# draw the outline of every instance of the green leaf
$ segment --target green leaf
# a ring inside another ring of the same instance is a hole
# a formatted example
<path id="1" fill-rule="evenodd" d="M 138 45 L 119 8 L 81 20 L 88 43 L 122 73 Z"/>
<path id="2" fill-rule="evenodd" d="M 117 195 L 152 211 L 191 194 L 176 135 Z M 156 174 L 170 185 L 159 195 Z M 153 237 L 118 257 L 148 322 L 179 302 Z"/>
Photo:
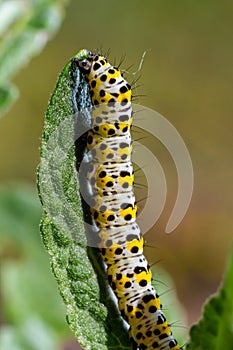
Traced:
<path id="1" fill-rule="evenodd" d="M 190 332 L 191 342 L 187 345 L 187 350 L 226 350 L 233 350 L 233 249 L 232 252 L 229 263 L 229 267 L 221 288 L 216 296 L 213 296 L 204 307 L 203 316 L 202 320 L 197 324 L 192 327 Z"/>
<path id="2" fill-rule="evenodd" d="M 6 112 L 18 97 L 18 91 L 16 87 L 6 83 L 5 86 L 0 86 L 0 115 L 2 112 L 2 114 Z"/>
<path id="3" fill-rule="evenodd" d="M 131 349 L 126 329 L 120 316 L 106 279 L 105 268 L 97 250 L 93 248 L 87 247 L 87 240 L 84 227 L 83 211 L 79 194 L 79 184 L 77 178 L 75 152 L 77 157 L 82 154 L 84 147 L 81 141 L 75 150 L 74 139 L 74 122 L 83 116 L 79 115 L 74 116 L 74 108 L 72 102 L 72 95 L 78 95 L 78 107 L 85 111 L 88 119 L 87 108 L 91 106 L 88 87 L 80 72 L 71 70 L 71 60 L 64 68 L 61 73 L 47 109 L 45 121 L 45 127 L 42 139 L 41 158 L 38 174 L 38 181 L 39 193 L 44 212 L 41 224 L 41 231 L 44 243 L 50 255 L 52 270 L 58 283 L 59 289 L 67 308 L 67 321 L 75 334 L 81 346 L 85 349 L 96 350 L 119 349 Z M 75 78 L 75 83 L 71 81 L 71 71 Z M 82 125 L 78 121 L 77 126 Z"/>
<path id="4" fill-rule="evenodd" d="M 9 1 L 5 0 L 0 3 L 0 114 L 4 113 L 18 96 L 17 88 L 11 86 L 10 81 L 20 68 L 27 64 L 32 57 L 38 54 L 53 36 L 60 26 L 63 16 L 63 9 L 68 0 L 13 0 Z"/>

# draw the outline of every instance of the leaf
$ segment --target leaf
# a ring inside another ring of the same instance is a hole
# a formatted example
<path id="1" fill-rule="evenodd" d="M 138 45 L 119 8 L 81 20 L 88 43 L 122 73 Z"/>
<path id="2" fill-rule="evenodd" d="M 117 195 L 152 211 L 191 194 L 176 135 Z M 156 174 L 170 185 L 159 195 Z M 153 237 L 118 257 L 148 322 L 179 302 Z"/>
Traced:
<path id="1" fill-rule="evenodd" d="M 232 249 L 228 270 L 222 285 L 217 295 L 212 297 L 204 307 L 203 316 L 200 322 L 192 327 L 190 332 L 191 342 L 187 345 L 187 350 L 210 350 L 208 349 L 217 350 L 233 350 L 233 251 Z"/>
<path id="2" fill-rule="evenodd" d="M 18 91 L 16 87 L 6 83 L 5 86 L 0 86 L 0 114 L 2 114 L 8 110 L 8 109 L 18 97 Z"/>
<path id="3" fill-rule="evenodd" d="M 87 240 L 84 227 L 83 211 L 79 194 L 79 184 L 77 179 L 75 151 L 78 158 L 83 153 L 84 145 L 81 141 L 75 150 L 74 139 L 74 121 L 78 120 L 76 125 L 80 127 L 82 115 L 76 114 L 72 102 L 74 96 L 78 97 L 78 107 L 84 110 L 91 106 L 88 87 L 83 77 L 78 70 L 72 71 L 70 60 L 61 73 L 47 109 L 45 121 L 45 127 L 42 139 L 41 156 L 41 161 L 38 172 L 38 183 L 39 193 L 44 212 L 41 224 L 41 232 L 45 246 L 50 255 L 52 269 L 58 284 L 59 289 L 67 308 L 67 321 L 75 334 L 81 346 L 85 349 L 95 350 L 120 349 L 131 349 L 126 329 L 120 316 L 106 280 L 105 271 L 101 258 L 95 248 L 87 247 Z"/>
<path id="4" fill-rule="evenodd" d="M 17 72 L 21 68 L 28 63 L 31 58 L 39 53 L 59 28 L 63 17 L 63 8 L 68 0 L 41 0 L 37 1 L 31 0 L 5 0 L 0 3 L 0 115 L 5 112 L 18 96 L 17 88 L 13 86 L 9 83 L 12 78 Z"/>

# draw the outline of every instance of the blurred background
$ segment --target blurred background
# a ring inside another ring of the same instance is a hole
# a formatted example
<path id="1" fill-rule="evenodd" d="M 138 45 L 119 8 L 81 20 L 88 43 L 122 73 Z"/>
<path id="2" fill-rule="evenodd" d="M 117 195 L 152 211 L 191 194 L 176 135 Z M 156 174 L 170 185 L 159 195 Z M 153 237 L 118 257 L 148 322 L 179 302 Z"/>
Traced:
<path id="1" fill-rule="evenodd" d="M 141 95 L 134 101 L 157 111 L 168 119 L 182 136 L 190 153 L 194 170 L 194 193 L 188 212 L 179 227 L 169 235 L 165 235 L 165 227 L 177 194 L 177 179 L 175 167 L 166 150 L 158 141 L 147 135 L 146 141 L 160 161 L 168 181 L 168 194 L 165 210 L 153 229 L 146 236 L 147 244 L 146 253 L 152 263 L 161 259 L 159 265 L 169 273 L 175 284 L 178 296 L 186 311 L 189 326 L 200 318 L 203 303 L 218 287 L 222 279 L 232 241 L 232 220 L 233 202 L 232 198 L 233 166 L 232 156 L 233 144 L 232 132 L 233 128 L 232 112 L 233 54 L 232 38 L 233 28 L 233 3 L 227 0 L 187 1 L 111 1 L 73 1 L 69 1 L 63 23 L 57 35 L 29 65 L 20 71 L 14 79 L 14 84 L 20 89 L 20 97 L 9 111 L 0 121 L 1 159 L 0 186 L 0 233 L 1 243 L 0 252 L 1 274 L 0 304 L 5 305 L 0 314 L 0 322 L 5 326 L 13 316 L 21 326 L 16 335 L 10 326 L 6 329 L 8 344 L 25 332 L 35 322 L 38 334 L 33 335 L 44 339 L 45 349 L 54 349 L 48 339 L 54 338 L 59 344 L 59 349 L 79 349 L 65 323 L 65 309 L 56 290 L 56 286 L 49 268 L 48 255 L 43 249 L 39 235 L 40 206 L 36 193 L 36 169 L 39 162 L 39 150 L 45 110 L 59 73 L 71 56 L 81 48 L 100 49 L 104 52 L 110 51 L 109 61 L 118 63 L 125 56 L 121 68 L 126 69 L 133 64 L 130 72 L 136 71 L 144 51 L 147 51 L 139 77 L 135 94 Z M 55 309 L 46 301 L 47 288 L 55 291 L 54 297 Z M 41 319 L 49 311 L 50 326 L 45 328 Z M 31 321 L 25 315 L 25 298 L 30 306 Z M 26 290 L 29 280 L 34 289 Z M 10 345 L 9 349 L 21 349 Z"/>

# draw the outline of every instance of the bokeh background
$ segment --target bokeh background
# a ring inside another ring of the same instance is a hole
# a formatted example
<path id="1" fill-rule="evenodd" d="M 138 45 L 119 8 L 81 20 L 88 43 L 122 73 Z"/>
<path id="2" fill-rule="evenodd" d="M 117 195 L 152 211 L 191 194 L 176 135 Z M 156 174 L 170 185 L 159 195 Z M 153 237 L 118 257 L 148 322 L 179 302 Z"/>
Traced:
<path id="1" fill-rule="evenodd" d="M 118 63 L 125 56 L 121 67 L 125 69 L 132 65 L 130 72 L 136 71 L 144 51 L 147 51 L 134 95 L 140 95 L 135 101 L 153 109 L 165 116 L 176 128 L 184 140 L 192 158 L 195 180 L 192 202 L 185 218 L 176 230 L 170 236 L 164 233 L 166 224 L 177 194 L 177 179 L 174 164 L 162 145 L 148 135 L 145 140 L 161 162 L 168 181 L 168 194 L 165 210 L 153 229 L 146 235 L 148 256 L 152 262 L 162 259 L 159 265 L 169 272 L 175 284 L 179 298 L 186 310 L 188 326 L 200 318 L 202 306 L 207 297 L 216 291 L 222 279 L 232 241 L 232 222 L 233 202 L 232 198 L 233 170 L 232 152 L 233 108 L 232 90 L 233 76 L 233 48 L 232 44 L 233 22 L 233 3 L 229 1 L 205 0 L 175 1 L 130 1 L 78 1 L 72 0 L 68 6 L 62 27 L 57 35 L 35 59 L 15 77 L 14 82 L 20 89 L 20 97 L 9 112 L 0 120 L 1 195 L 2 209 L 8 204 L 8 211 L 2 210 L 5 234 L 9 223 L 16 218 L 11 236 L 12 242 L 4 236 L 1 254 L 1 263 L 7 265 L 13 275 L 10 281 L 14 283 L 18 270 L 11 271 L 13 261 L 22 261 L 22 250 L 28 251 L 17 234 L 17 229 L 23 236 L 25 215 L 31 216 L 34 209 L 33 236 L 38 243 L 38 249 L 42 249 L 37 227 L 40 215 L 39 203 L 36 198 L 36 169 L 39 162 L 39 150 L 45 110 L 58 75 L 64 65 L 75 52 L 82 48 L 110 50 L 110 61 Z M 36 307 L 41 307 L 46 299 L 46 279 L 38 275 L 41 280 L 38 285 L 41 295 Z M 68 340 L 65 345 L 60 345 L 61 349 L 78 349 L 77 345 L 71 345 Z M 48 257 L 45 252 L 42 259 L 49 269 Z M 61 303 L 61 313 L 66 314 L 58 296 L 58 303 Z M 64 337 L 71 338 L 68 328 Z M 2 324 L 7 316 L 1 314 Z M 24 198 L 24 204 L 20 205 L 20 199 Z M 30 252 L 31 262 L 35 255 Z M 53 278 L 49 271 L 47 279 Z M 0 300 L 4 301 L 4 296 L 0 296 Z M 28 238 L 31 232 L 28 227 Z"/>

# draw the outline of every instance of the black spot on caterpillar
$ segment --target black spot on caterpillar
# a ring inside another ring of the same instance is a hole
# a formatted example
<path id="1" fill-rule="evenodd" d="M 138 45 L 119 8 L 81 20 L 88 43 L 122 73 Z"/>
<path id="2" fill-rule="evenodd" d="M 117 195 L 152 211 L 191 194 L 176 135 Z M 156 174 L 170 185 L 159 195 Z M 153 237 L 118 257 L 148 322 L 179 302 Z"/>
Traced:
<path id="1" fill-rule="evenodd" d="M 173 336 L 171 329 L 162 311 L 159 297 L 151 284 L 152 274 L 146 259 L 143 254 L 143 239 L 139 227 L 136 222 L 137 207 L 133 190 L 134 176 L 131 160 L 132 145 L 130 130 L 133 118 L 131 101 L 132 95 L 131 88 L 117 68 L 110 65 L 106 58 L 101 55 L 92 53 L 86 50 L 81 50 L 73 60 L 72 65 L 77 66 L 85 77 L 88 84 L 93 107 L 92 114 L 92 120 L 90 128 L 86 135 L 86 146 L 90 159 L 87 171 L 87 178 L 90 184 L 93 203 L 90 207 L 89 221 L 95 226 L 98 237 L 96 241 L 103 259 L 107 266 L 108 281 L 118 300 L 119 311 L 124 319 L 129 325 L 129 335 L 136 349 L 180 350 L 182 349 Z"/>

